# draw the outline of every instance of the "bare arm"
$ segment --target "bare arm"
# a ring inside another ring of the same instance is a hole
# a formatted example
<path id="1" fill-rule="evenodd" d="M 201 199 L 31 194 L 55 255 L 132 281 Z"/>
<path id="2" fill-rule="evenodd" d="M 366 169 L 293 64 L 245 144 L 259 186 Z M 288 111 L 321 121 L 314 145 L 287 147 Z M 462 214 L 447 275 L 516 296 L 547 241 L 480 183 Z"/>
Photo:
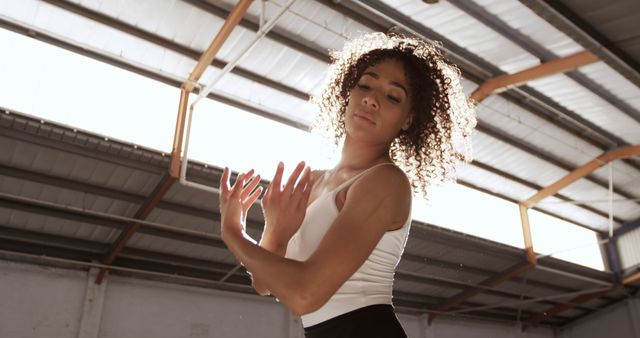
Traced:
<path id="1" fill-rule="evenodd" d="M 285 256 L 290 238 L 275 231 L 273 229 L 276 224 L 271 224 L 271 227 L 267 226 L 268 215 L 273 212 L 263 204 L 263 214 L 265 214 L 265 226 L 259 246 L 281 257 Z M 258 277 L 252 275 L 252 285 L 258 294 L 263 296 L 270 295 L 269 289 L 265 287 Z M 324 171 L 316 170 L 311 172 L 311 185 L 309 188 L 311 189 L 324 173 Z M 281 178 L 281 171 L 277 170 L 272 182 L 276 182 L 278 185 Z M 295 222 L 301 222 L 297 224 L 296 229 L 299 228 L 304 217 L 302 219 L 292 220 Z M 304 205 L 301 205 L 305 210 L 308 203 L 308 196 L 304 200 Z M 290 214 L 285 212 L 283 216 L 290 216 Z M 272 199 L 275 196 L 271 196 Z"/>
<path id="2" fill-rule="evenodd" d="M 397 169 L 390 166 L 381 166 L 361 178 L 351 187 L 343 208 L 315 252 L 307 261 L 302 262 L 281 257 L 258 246 L 245 237 L 244 229 L 238 220 L 237 190 L 233 188 L 226 198 L 226 205 L 222 205 L 223 215 L 223 239 L 229 248 L 253 275 L 285 305 L 295 314 L 304 314 L 314 311 L 323 305 L 335 292 L 365 261 L 386 231 L 397 228 L 402 225 L 408 216 L 410 200 L 410 188 L 406 177 Z"/>

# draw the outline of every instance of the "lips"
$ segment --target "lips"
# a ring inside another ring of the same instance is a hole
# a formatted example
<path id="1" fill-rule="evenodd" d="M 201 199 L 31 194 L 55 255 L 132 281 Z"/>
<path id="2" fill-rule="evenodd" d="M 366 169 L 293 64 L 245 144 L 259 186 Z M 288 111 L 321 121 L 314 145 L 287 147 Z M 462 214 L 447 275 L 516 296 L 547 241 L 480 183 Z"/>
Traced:
<path id="1" fill-rule="evenodd" d="M 358 113 L 354 113 L 354 117 L 359 120 L 372 124 L 376 124 L 371 115 L 366 113 L 360 112 L 356 112 Z"/>

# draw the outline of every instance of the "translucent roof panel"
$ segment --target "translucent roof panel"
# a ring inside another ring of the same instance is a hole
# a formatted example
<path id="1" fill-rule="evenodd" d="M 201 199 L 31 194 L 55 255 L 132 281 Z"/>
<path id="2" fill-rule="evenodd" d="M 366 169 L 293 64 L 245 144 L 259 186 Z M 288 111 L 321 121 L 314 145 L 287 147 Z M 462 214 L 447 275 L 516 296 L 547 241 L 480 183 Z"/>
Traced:
<path id="1" fill-rule="evenodd" d="M 519 213 L 517 205 L 499 198 L 460 185 L 450 184 L 445 184 L 431 187 L 429 200 L 425 200 L 419 197 L 414 197 L 413 208 L 413 215 L 414 219 L 470 234 L 520 248 L 524 247 Z"/>
<path id="2" fill-rule="evenodd" d="M 496 16 L 503 22 L 515 29 L 538 44 L 559 57 L 567 56 L 581 51 L 585 49 L 565 34 L 557 29 L 535 13 L 518 1 L 486 0 L 472 0 L 489 12 Z"/>
<path id="3" fill-rule="evenodd" d="M 386 4 L 393 7 L 415 21 L 446 37 L 447 39 L 472 52 L 495 65 L 503 71 L 509 73 L 525 69 L 539 64 L 539 59 L 529 53 L 514 43 L 448 2 L 441 1 L 431 5 L 419 0 L 404 0 L 400 1 L 384 0 Z"/>
<path id="4" fill-rule="evenodd" d="M 5 30 L 0 30 L 0 44 L 13 47 L 0 54 L 0 70 L 3 75 L 0 84 L 0 102 L 9 108 L 31 113 L 40 117 L 122 140 L 164 151 L 170 151 L 175 122 L 179 93 L 177 89 L 118 68 Z M 140 126 L 145 126 L 146 132 L 141 132 Z M 25 67 L 25 63 L 31 66 Z"/>
<path id="5" fill-rule="evenodd" d="M 599 270 L 604 270 L 604 264 L 601 253 L 599 241 L 596 233 L 590 230 L 579 227 L 530 209 L 529 214 L 534 250 L 538 253 L 544 255 L 538 258 L 544 260 L 543 256 L 550 256 L 593 268 Z"/>
<path id="6" fill-rule="evenodd" d="M 563 74 L 558 74 L 529 82 L 528 85 L 549 97 L 553 97 L 559 104 L 573 111 L 598 126 L 616 135 L 631 144 L 636 144 L 640 143 L 640 123 L 627 115 L 598 96 L 591 92 Z"/>

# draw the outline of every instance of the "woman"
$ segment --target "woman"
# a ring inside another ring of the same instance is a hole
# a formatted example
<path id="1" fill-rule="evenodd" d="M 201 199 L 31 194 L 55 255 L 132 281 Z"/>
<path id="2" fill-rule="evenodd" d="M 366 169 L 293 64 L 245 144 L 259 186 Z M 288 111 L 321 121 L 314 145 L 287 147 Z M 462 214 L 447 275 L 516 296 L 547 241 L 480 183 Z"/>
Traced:
<path id="1" fill-rule="evenodd" d="M 313 101 L 319 106 L 320 126 L 333 131 L 336 142 L 342 141 L 342 157 L 332 170 L 311 172 L 302 161 L 282 187 L 283 163 L 279 164 L 275 175 L 262 200 L 265 228 L 259 246 L 246 235 L 244 225 L 247 212 L 263 190 L 257 187 L 260 178 L 251 172 L 239 175 L 234 185 L 229 187 L 229 169 L 225 168 L 220 184 L 221 190 L 222 237 L 228 247 L 252 275 L 254 288 L 262 295 L 273 294 L 292 312 L 302 317 L 306 337 L 407 337 L 394 314 L 392 303 L 393 276 L 408 236 L 411 219 L 412 190 L 426 195 L 428 183 L 455 178 L 455 162 L 466 157 L 457 149 L 467 144 L 476 119 L 460 90 L 458 70 L 445 62 L 440 51 L 434 46 L 416 38 L 373 33 L 348 42 L 342 51 L 334 54 L 328 83 L 322 95 Z"/>

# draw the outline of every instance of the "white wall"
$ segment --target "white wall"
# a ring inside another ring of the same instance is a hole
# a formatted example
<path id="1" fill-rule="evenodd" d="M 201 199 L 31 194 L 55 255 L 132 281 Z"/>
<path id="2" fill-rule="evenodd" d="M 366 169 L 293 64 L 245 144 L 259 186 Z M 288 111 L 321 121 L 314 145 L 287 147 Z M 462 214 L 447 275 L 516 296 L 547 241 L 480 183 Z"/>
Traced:
<path id="1" fill-rule="evenodd" d="M 12 263 L 0 260 L 0 337 L 6 338 L 23 337 L 74 337 L 78 333 L 86 282 L 86 273 L 79 271 L 73 271 L 22 264 Z"/>
<path id="2" fill-rule="evenodd" d="M 93 337 L 106 338 L 150 337 L 165 338 L 183 337 L 204 338 L 238 338 L 242 337 L 265 338 L 303 338 L 300 320 L 294 317 L 272 298 L 226 292 L 177 284 L 115 276 L 109 276 L 103 289 L 104 300 L 98 313 Z M 92 322 L 85 301 L 88 285 L 91 290 L 87 272 L 71 270 L 0 260 L 0 338 L 61 337 L 91 337 L 86 332 L 92 332 Z M 426 317 L 406 314 L 397 315 L 411 338 L 553 338 L 553 330 L 545 328 L 534 328 L 522 333 L 519 325 L 484 321 L 464 320 L 438 317 L 430 327 L 426 323 Z M 83 334 L 79 335 L 82 321 Z M 96 297 L 95 302 L 100 302 L 100 297 Z M 575 335 L 566 338 L 579 337 Z"/>
<path id="3" fill-rule="evenodd" d="M 635 297 L 614 305 L 581 319 L 562 330 L 560 338 L 599 338 L 603 337 L 612 338 L 640 338 L 640 298 Z"/>

